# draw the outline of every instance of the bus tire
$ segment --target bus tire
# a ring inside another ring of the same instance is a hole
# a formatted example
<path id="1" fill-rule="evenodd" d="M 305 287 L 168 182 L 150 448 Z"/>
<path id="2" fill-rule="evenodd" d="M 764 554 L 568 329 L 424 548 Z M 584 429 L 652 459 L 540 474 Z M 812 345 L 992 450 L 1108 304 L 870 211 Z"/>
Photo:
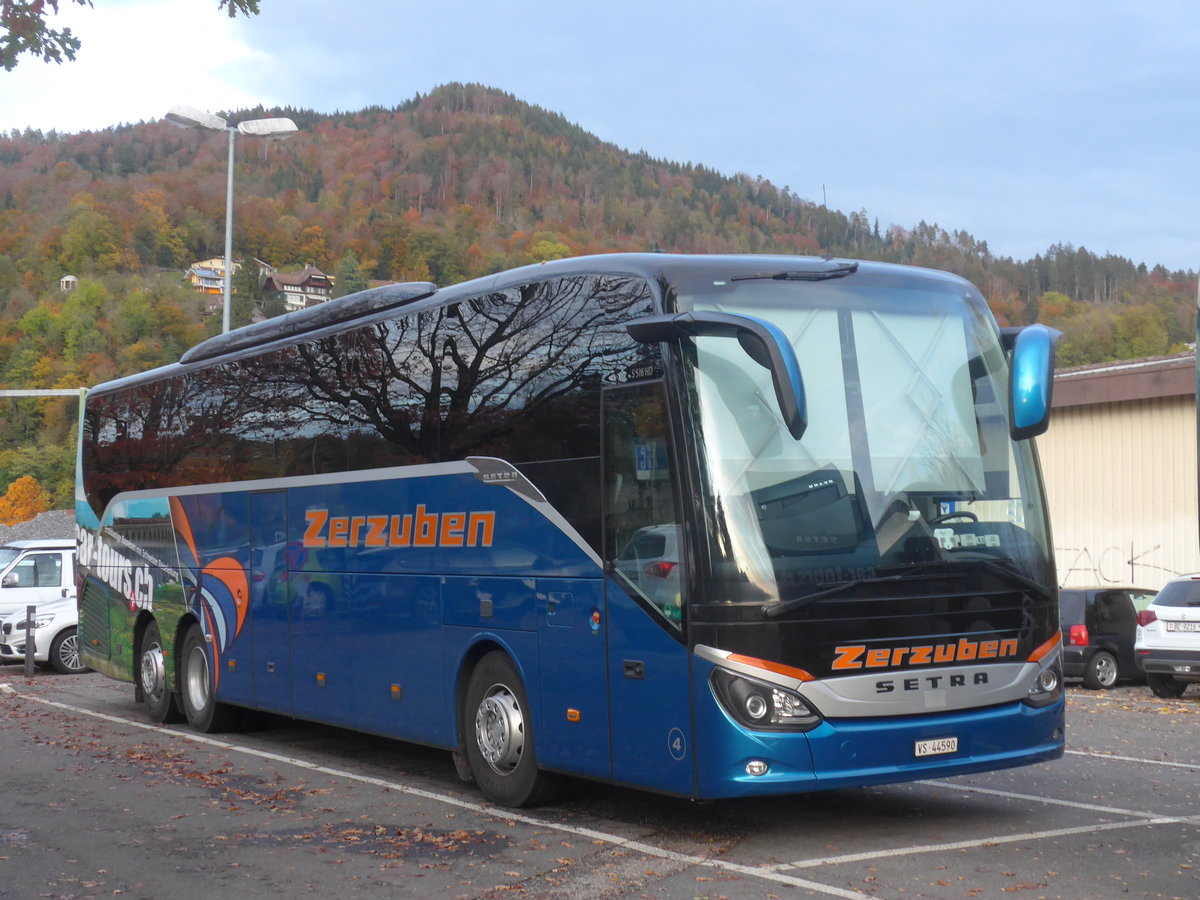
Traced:
<path id="1" fill-rule="evenodd" d="M 207 643 L 199 626 L 194 624 L 189 627 L 184 639 L 180 663 L 180 692 L 184 714 L 193 729 L 204 734 L 232 730 L 239 724 L 241 713 L 239 709 L 217 701 L 213 692 L 213 678 L 208 658 Z"/>
<path id="2" fill-rule="evenodd" d="M 170 690 L 167 683 L 166 655 L 157 622 L 151 620 L 142 633 L 138 653 L 138 683 L 147 712 L 152 721 L 160 723 L 171 723 L 181 720 L 181 713 L 174 694 Z"/>
<path id="3" fill-rule="evenodd" d="M 486 796 L 497 804 L 508 807 L 528 807 L 544 801 L 552 789 L 551 776 L 538 769 L 529 702 L 523 684 L 511 660 L 503 652 L 493 651 L 482 658 L 471 674 L 465 695 L 462 721 L 466 732 L 465 751 L 476 781 Z"/>

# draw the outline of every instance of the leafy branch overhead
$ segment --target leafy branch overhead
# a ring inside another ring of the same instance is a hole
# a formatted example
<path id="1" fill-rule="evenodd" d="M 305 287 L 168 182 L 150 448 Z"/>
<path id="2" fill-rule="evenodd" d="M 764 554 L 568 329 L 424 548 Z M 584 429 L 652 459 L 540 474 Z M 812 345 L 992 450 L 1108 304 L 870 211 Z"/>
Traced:
<path id="1" fill-rule="evenodd" d="M 48 62 L 74 61 L 82 43 L 69 27 L 52 28 L 49 16 L 58 14 L 60 0 L 0 0 L 0 63 L 7 72 L 15 69 L 20 55 L 26 53 Z M 218 0 L 218 9 L 225 9 L 231 18 L 240 13 L 249 16 L 259 13 L 259 0 Z M 92 0 L 61 0 L 67 3 L 73 2 L 82 6 L 93 7 Z"/>

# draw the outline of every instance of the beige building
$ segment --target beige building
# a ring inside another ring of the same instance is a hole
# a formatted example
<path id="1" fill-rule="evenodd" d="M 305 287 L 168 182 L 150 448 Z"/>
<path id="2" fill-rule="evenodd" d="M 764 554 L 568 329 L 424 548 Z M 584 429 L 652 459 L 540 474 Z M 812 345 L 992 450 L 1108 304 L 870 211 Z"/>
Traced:
<path id="1" fill-rule="evenodd" d="M 1157 590 L 1172 575 L 1200 571 L 1200 543 L 1197 520 L 1197 443 L 1195 355 L 1187 354 L 1067 369 L 1056 372 L 1050 429 L 1037 440 L 1049 502 L 1059 582 L 1062 586 L 1125 585 Z"/>

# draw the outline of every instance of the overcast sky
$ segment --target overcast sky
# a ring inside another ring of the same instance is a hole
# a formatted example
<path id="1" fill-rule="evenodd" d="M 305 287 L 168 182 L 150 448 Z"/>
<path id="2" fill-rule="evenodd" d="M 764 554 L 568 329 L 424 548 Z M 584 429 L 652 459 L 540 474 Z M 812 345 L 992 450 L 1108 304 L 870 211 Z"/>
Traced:
<path id="1" fill-rule="evenodd" d="M 986 240 L 994 254 L 1026 259 L 1059 241 L 1174 269 L 1200 269 L 1200 4 L 1193 0 L 1060 0 L 861 2 L 662 0 L 491 0 L 261 0 L 262 15 L 232 21 L 217 11 L 217 0 L 95 0 L 93 10 L 62 0 L 56 22 L 69 24 L 85 43 L 77 61 L 59 66 L 26 58 L 11 74 L 0 71 L 0 129 L 33 127 L 71 132 L 158 118 L 177 102 L 215 110 L 281 105 L 331 112 L 397 104 L 450 81 L 483 83 L 560 114 L 606 141 L 660 158 L 703 164 L 725 174 L 744 172 L 847 212 L 863 209 L 884 228 L 926 220 Z"/>

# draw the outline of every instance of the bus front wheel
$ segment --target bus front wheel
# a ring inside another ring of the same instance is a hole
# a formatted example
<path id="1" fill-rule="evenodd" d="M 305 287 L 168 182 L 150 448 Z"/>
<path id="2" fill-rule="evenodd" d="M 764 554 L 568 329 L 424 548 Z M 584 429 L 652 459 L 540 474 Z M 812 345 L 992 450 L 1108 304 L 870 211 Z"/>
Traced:
<path id="1" fill-rule="evenodd" d="M 138 676 L 143 702 L 152 721 L 162 723 L 177 722 L 181 717 L 175 697 L 167 685 L 166 657 L 160 632 L 156 622 L 150 621 L 143 632 L 139 646 L 138 661 Z"/>
<path id="2" fill-rule="evenodd" d="M 520 677 L 510 659 L 503 652 L 493 651 L 481 659 L 470 676 L 465 696 L 463 721 L 467 734 L 465 750 L 476 781 L 485 794 L 496 803 L 509 807 L 523 807 L 535 805 L 546 799 L 552 787 L 550 776 L 538 769 L 528 699 Z"/>
<path id="3" fill-rule="evenodd" d="M 213 680 L 209 664 L 205 638 L 199 626 L 193 624 L 188 630 L 183 643 L 181 666 L 181 694 L 183 709 L 190 726 L 198 732 L 209 733 L 232 730 L 237 725 L 240 713 L 238 709 L 217 701 L 213 692 Z"/>

